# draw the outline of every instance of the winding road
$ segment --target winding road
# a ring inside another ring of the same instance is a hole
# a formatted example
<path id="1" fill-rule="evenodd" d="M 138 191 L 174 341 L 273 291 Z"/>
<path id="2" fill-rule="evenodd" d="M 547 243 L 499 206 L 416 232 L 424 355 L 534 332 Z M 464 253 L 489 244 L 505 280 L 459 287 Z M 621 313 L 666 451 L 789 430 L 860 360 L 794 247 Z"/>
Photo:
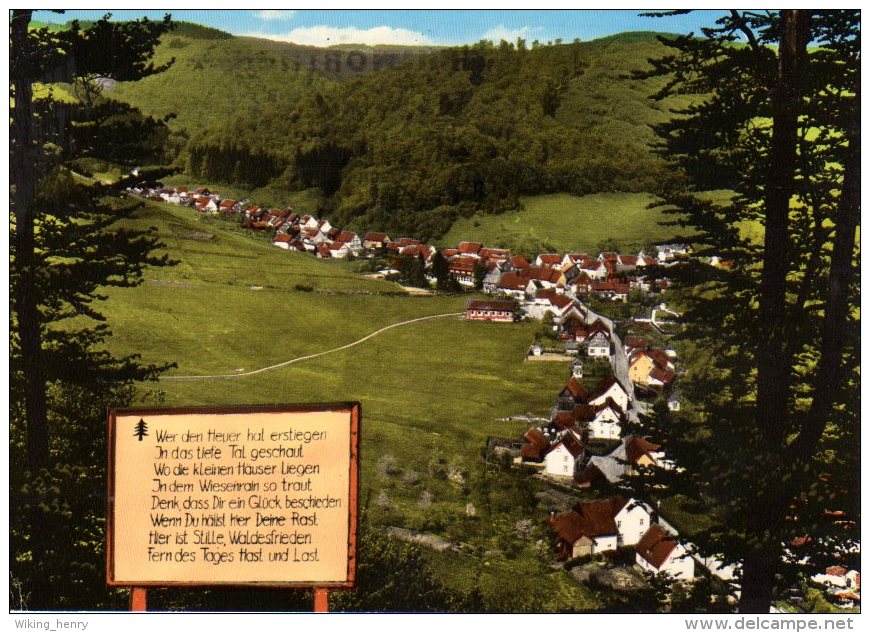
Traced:
<path id="1" fill-rule="evenodd" d="M 386 326 L 366 336 L 348 344 L 317 353 L 295 358 L 273 365 L 249 371 L 229 374 L 208 375 L 172 376 L 161 377 L 159 381 L 176 382 L 183 382 L 240 378 L 259 374 L 343 350 L 356 346 L 388 330 L 413 323 L 453 316 L 461 316 L 465 312 L 456 312 L 433 315 L 412 319 Z"/>

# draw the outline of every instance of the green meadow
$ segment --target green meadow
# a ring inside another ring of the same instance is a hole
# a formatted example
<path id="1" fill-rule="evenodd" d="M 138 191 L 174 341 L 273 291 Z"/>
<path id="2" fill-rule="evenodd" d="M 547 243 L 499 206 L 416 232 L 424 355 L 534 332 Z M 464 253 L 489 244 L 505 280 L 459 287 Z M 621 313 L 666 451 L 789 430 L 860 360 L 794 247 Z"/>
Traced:
<path id="1" fill-rule="evenodd" d="M 157 384 L 144 384 L 140 403 L 173 406 L 244 403 L 314 402 L 360 400 L 363 407 L 363 472 L 369 475 L 379 455 L 389 453 L 405 466 L 423 472 L 433 454 L 441 454 L 470 470 L 479 460 L 479 453 L 489 435 L 521 438 L 524 424 L 497 421 L 501 417 L 529 411 L 545 415 L 568 371 L 565 363 L 524 363 L 525 352 L 533 340 L 537 325 L 468 322 L 457 315 L 395 327 L 357 346 L 252 376 L 190 382 L 172 381 L 171 376 L 227 374 L 249 371 L 345 345 L 388 325 L 420 317 L 462 312 L 466 296 L 411 297 L 393 283 L 364 278 L 350 271 L 351 263 L 319 260 L 310 255 L 284 251 L 222 219 L 201 217 L 192 210 L 148 202 L 131 223 L 139 227 L 153 226 L 165 242 L 167 255 L 179 262 L 176 266 L 148 269 L 145 283 L 133 289 L 110 289 L 103 308 L 114 333 L 109 345 L 118 354 L 139 353 L 147 362 L 174 362 L 178 364 Z M 364 485 L 377 488 L 376 482 L 366 477 Z"/>
<path id="2" fill-rule="evenodd" d="M 655 197 L 645 193 L 604 193 L 581 196 L 559 193 L 522 198 L 522 210 L 496 215 L 481 215 L 457 220 L 446 235 L 439 242 L 444 245 L 454 245 L 463 240 L 480 241 L 487 245 L 510 248 L 514 251 L 533 255 L 543 252 L 596 251 L 602 242 L 614 242 L 625 252 L 635 251 L 657 241 L 665 241 L 672 237 L 676 227 L 663 226 L 661 222 L 670 220 L 661 207 L 647 208 Z"/>

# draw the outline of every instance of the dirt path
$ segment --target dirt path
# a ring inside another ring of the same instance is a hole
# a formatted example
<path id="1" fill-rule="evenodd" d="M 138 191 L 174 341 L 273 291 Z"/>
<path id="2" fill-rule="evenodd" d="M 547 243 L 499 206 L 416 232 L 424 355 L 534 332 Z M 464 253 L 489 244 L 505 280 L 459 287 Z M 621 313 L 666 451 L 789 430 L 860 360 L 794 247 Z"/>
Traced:
<path id="1" fill-rule="evenodd" d="M 229 374 L 213 375 L 167 376 L 160 377 L 160 381 L 176 382 L 231 379 L 255 375 L 319 357 L 356 346 L 388 330 L 413 323 L 453 316 L 462 316 L 464 312 L 447 313 L 416 318 L 386 326 L 364 337 L 345 345 L 321 352 L 292 359 L 273 365 L 250 371 Z"/>

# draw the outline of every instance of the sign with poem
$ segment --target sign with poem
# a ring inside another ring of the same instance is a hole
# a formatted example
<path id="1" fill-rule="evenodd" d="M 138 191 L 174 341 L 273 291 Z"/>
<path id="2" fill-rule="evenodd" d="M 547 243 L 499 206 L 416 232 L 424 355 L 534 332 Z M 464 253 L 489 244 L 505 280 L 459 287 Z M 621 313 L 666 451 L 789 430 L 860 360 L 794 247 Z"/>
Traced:
<path id="1" fill-rule="evenodd" d="M 107 573 L 110 586 L 237 585 L 352 587 L 355 583 L 358 491 L 359 403 L 258 407 L 114 410 L 109 412 L 109 464 Z"/>

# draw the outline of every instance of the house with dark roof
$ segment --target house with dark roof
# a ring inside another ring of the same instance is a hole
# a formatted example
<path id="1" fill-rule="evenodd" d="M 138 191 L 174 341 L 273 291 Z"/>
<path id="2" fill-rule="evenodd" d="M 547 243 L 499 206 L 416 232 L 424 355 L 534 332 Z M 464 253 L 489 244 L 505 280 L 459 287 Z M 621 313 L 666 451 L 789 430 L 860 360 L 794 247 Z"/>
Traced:
<path id="1" fill-rule="evenodd" d="M 570 512 L 551 517 L 550 523 L 556 535 L 556 543 L 559 559 L 567 559 L 615 550 L 619 547 L 636 544 L 649 527 L 651 519 L 651 512 L 648 506 L 632 499 L 617 496 L 606 499 L 577 503 Z"/>
<path id="2" fill-rule="evenodd" d="M 559 410 L 573 411 L 576 406 L 586 404 L 589 394 L 578 379 L 572 376 L 567 382 L 564 388 L 558 393 L 557 406 Z"/>
<path id="3" fill-rule="evenodd" d="M 517 302 L 512 300 L 499 300 L 495 299 L 485 300 L 475 300 L 473 299 L 466 302 L 466 319 L 471 320 L 484 320 L 502 322 L 513 322 L 518 308 Z"/>
<path id="4" fill-rule="evenodd" d="M 573 479 L 579 464 L 585 456 L 585 446 L 578 435 L 570 429 L 563 432 L 561 437 L 550 449 L 546 454 L 544 459 L 545 463 L 544 471 L 547 475 L 569 479 Z"/>
<path id="5" fill-rule="evenodd" d="M 539 428 L 531 428 L 524 436 L 525 443 L 522 446 L 520 452 L 521 460 L 526 463 L 542 464 L 545 456 L 550 447 L 550 441 Z"/>
<path id="6" fill-rule="evenodd" d="M 363 248 L 368 249 L 377 249 L 384 248 L 391 240 L 387 234 L 379 232 L 368 232 L 365 236 L 362 243 Z"/>
<path id="7" fill-rule="evenodd" d="M 652 525 L 636 545 L 636 563 L 642 570 L 654 573 L 666 572 L 673 578 L 677 580 L 692 580 L 694 576 L 694 561 L 683 546 L 679 543 L 674 535 L 668 533 L 660 525 Z"/>
<path id="8" fill-rule="evenodd" d="M 480 258 L 479 254 L 484 245 L 480 243 L 464 241 L 458 245 L 458 252 L 460 255 L 473 257 L 476 258 Z"/>

